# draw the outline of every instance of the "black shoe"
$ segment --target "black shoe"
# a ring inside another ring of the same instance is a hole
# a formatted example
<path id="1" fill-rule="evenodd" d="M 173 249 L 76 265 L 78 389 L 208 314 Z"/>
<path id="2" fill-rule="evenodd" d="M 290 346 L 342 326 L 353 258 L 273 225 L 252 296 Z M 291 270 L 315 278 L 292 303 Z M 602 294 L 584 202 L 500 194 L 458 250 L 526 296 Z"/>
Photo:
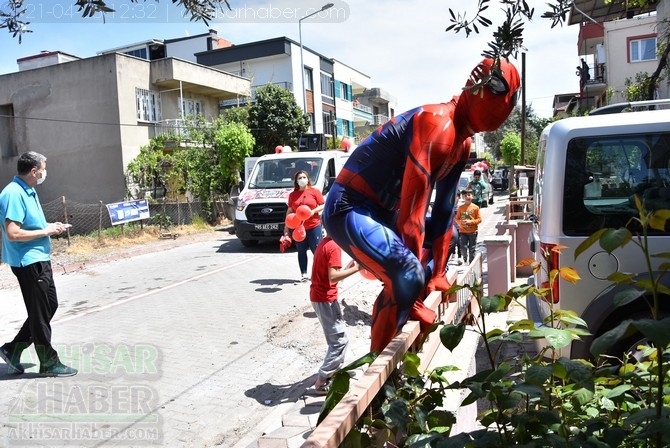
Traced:
<path id="1" fill-rule="evenodd" d="M 59 361 L 47 367 L 41 367 L 39 373 L 41 376 L 64 377 L 77 375 L 78 371 L 71 367 L 64 365 Z"/>
<path id="2" fill-rule="evenodd" d="M 0 349 L 0 357 L 4 360 L 7 365 L 7 372 L 10 374 L 20 374 L 24 373 L 24 368 L 20 362 L 20 356 L 13 356 L 4 344 Z"/>

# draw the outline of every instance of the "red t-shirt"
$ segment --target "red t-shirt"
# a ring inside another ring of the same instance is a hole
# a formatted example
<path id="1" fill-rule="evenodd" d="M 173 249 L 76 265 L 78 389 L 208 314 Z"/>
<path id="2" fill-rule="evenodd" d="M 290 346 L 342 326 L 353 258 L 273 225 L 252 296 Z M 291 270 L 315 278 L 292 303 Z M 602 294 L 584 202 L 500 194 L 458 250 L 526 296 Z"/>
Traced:
<path id="1" fill-rule="evenodd" d="M 318 206 L 324 204 L 324 198 L 321 192 L 317 188 L 309 187 L 303 191 L 299 190 L 295 190 L 289 194 L 288 201 L 288 206 L 295 212 L 300 205 L 306 205 L 313 210 Z M 314 214 L 303 223 L 305 229 L 308 230 L 314 228 L 320 224 L 320 218 L 319 214 Z"/>
<path id="2" fill-rule="evenodd" d="M 325 237 L 319 244 L 314 254 L 310 290 L 310 300 L 313 302 L 335 302 L 338 298 L 338 292 L 337 283 L 331 283 L 329 279 L 328 272 L 330 267 L 337 269 L 341 269 L 341 248 L 329 237 Z"/>

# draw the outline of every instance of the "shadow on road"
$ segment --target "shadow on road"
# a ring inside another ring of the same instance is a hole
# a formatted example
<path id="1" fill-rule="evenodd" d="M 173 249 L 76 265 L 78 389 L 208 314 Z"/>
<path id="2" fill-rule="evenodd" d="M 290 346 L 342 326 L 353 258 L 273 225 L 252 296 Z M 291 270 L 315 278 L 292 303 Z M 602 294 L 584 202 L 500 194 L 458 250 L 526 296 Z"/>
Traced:
<path id="1" fill-rule="evenodd" d="M 308 387 L 312 386 L 316 378 L 316 373 L 296 383 L 277 385 L 269 383 L 260 384 L 253 388 L 245 391 L 245 396 L 255 399 L 258 403 L 269 407 L 276 406 L 286 403 L 295 402 L 304 392 Z"/>

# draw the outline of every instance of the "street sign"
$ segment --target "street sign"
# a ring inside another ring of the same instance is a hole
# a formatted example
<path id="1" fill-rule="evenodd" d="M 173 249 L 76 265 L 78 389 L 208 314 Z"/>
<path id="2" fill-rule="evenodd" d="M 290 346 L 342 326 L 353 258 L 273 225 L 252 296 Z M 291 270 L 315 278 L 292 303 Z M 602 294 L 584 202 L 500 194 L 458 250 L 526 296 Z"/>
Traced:
<path id="1" fill-rule="evenodd" d="M 139 220 L 148 219 L 150 214 L 147 200 L 135 200 L 130 201 L 108 204 L 105 206 L 107 207 L 112 225 L 116 225 Z"/>

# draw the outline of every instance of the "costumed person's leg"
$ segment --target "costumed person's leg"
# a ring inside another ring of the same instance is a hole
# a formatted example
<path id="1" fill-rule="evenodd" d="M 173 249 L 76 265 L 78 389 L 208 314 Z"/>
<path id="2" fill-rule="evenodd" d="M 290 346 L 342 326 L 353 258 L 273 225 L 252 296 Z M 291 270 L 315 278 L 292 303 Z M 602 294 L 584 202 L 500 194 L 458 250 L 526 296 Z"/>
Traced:
<path id="1" fill-rule="evenodd" d="M 373 307 L 371 345 L 371 351 L 381 352 L 407 321 L 418 298 L 424 293 L 425 283 L 424 268 L 419 260 L 404 244 L 394 231 L 385 223 L 378 221 L 366 208 L 354 206 L 349 211 L 330 215 L 327 219 L 327 230 L 335 242 L 356 261 L 382 281 L 384 288 L 377 298 Z M 417 308 L 421 314 L 425 307 L 422 302 Z"/>

